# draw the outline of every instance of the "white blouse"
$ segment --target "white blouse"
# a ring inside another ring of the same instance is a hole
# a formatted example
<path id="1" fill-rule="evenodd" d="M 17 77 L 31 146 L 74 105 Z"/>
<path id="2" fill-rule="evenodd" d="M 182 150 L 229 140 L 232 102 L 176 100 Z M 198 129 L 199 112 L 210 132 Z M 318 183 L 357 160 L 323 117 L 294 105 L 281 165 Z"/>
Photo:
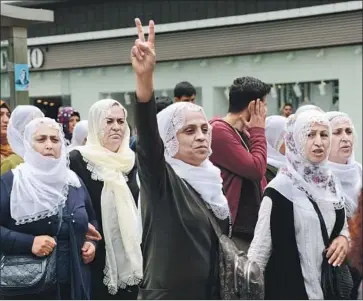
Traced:
<path id="1" fill-rule="evenodd" d="M 322 236 L 319 220 L 317 214 L 309 200 L 305 197 L 307 203 L 300 206 L 294 202 L 293 211 L 294 209 L 294 220 L 297 248 L 299 253 L 301 266 L 306 290 L 309 299 L 324 299 L 322 289 L 320 284 L 321 276 L 322 254 L 325 248 Z M 255 229 L 254 238 L 249 249 L 248 254 L 249 259 L 254 261 L 264 270 L 270 257 L 272 250 L 272 246 L 270 224 L 270 219 L 272 207 L 272 200 L 268 197 L 264 197 L 260 208 L 257 225 Z M 334 208 L 332 204 L 320 204 L 318 206 L 323 216 L 328 232 L 331 233 L 335 223 L 336 216 Z M 340 234 L 346 236 L 349 240 L 349 233 L 346 219 L 344 226 Z"/>

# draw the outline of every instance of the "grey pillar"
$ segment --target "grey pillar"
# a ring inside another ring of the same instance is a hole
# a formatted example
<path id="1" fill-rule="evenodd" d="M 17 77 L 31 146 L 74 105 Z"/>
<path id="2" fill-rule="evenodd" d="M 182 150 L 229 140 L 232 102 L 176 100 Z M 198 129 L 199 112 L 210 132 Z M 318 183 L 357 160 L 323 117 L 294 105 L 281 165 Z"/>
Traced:
<path id="1" fill-rule="evenodd" d="M 12 110 L 18 105 L 25 105 L 29 104 L 29 91 L 16 91 L 15 84 L 14 68 L 14 64 L 28 64 L 27 45 L 27 28 L 19 27 L 8 27 L 8 70 L 10 90 L 10 105 Z"/>

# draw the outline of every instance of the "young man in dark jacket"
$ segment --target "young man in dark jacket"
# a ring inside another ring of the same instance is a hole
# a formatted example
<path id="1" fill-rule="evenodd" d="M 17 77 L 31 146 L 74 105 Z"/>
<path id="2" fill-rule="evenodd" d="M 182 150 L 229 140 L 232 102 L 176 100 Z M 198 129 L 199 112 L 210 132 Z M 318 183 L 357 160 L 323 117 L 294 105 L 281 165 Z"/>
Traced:
<path id="1" fill-rule="evenodd" d="M 231 210 L 233 226 L 233 239 L 241 250 L 247 251 L 253 236 L 263 191 L 266 185 L 265 177 L 267 161 L 267 148 L 265 135 L 266 97 L 270 90 L 270 86 L 257 79 L 250 77 L 242 77 L 235 80 L 230 88 L 229 97 L 229 112 L 224 118 L 218 118 L 211 121 L 213 127 L 212 136 L 212 153 L 210 160 L 221 169 L 224 190 Z"/>

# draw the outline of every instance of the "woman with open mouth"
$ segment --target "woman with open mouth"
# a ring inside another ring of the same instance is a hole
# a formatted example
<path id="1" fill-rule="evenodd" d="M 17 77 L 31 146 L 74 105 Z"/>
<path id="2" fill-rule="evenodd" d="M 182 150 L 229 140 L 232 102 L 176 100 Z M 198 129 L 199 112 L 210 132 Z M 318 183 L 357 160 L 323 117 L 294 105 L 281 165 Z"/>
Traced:
<path id="1" fill-rule="evenodd" d="M 329 168 L 327 163 L 331 141 L 331 131 L 330 124 L 324 113 L 314 110 L 309 110 L 296 115 L 292 115 L 288 118 L 285 135 L 286 155 L 286 165 L 280 169 L 277 175 L 267 186 L 261 206 L 253 240 L 248 253 L 249 259 L 258 263 L 261 269 L 265 270 L 265 299 L 287 300 L 322 299 L 326 297 L 321 284 L 322 264 L 327 261 L 329 265 L 339 266 L 343 263 L 348 251 L 349 244 L 348 240 L 349 234 L 344 208 L 344 197 L 336 179 Z M 327 246 L 323 239 L 318 209 L 325 222 L 328 233 L 334 233 L 331 244 Z"/>

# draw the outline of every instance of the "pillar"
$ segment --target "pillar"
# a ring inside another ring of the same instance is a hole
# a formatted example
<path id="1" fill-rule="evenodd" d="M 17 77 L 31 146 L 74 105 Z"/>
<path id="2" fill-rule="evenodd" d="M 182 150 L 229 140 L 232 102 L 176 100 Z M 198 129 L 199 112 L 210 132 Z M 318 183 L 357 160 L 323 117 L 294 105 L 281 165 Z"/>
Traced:
<path id="1" fill-rule="evenodd" d="M 24 91 L 17 91 L 15 84 L 16 80 L 15 77 L 15 71 L 14 69 L 16 64 L 24 64 L 28 65 L 27 44 L 27 28 L 19 27 L 8 27 L 8 70 L 10 90 L 10 106 L 12 110 L 18 105 L 29 105 L 29 94 L 28 89 Z"/>

